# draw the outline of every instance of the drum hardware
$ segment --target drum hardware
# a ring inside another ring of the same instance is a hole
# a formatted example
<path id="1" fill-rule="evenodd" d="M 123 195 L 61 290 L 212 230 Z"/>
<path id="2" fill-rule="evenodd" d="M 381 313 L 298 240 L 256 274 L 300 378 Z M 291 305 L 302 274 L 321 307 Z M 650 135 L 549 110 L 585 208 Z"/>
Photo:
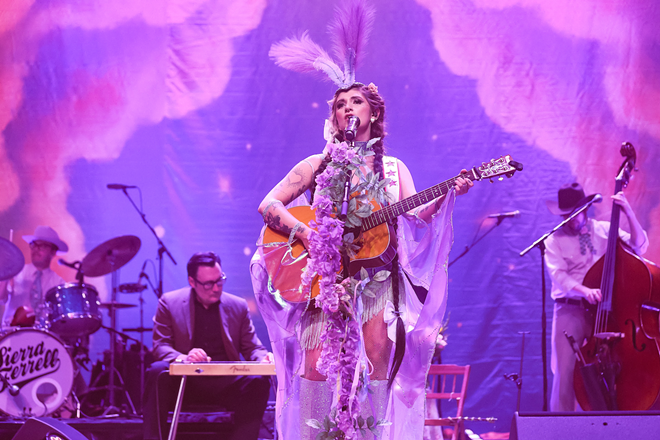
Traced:
<path id="1" fill-rule="evenodd" d="M 152 233 L 156 239 L 158 244 L 158 287 L 156 291 L 157 298 L 160 298 L 163 293 L 163 265 L 164 263 L 163 254 L 167 254 L 171 261 L 177 266 L 177 263 L 153 227 L 149 223 L 146 218 L 146 214 L 139 208 L 127 192 L 127 189 L 135 187 L 140 191 L 140 200 L 142 200 L 140 188 L 136 186 L 130 186 L 118 184 L 109 184 L 108 189 L 121 189 L 139 214 L 143 221 Z M 143 270 L 144 272 L 144 265 Z"/>
<path id="2" fill-rule="evenodd" d="M 112 302 L 100 303 L 100 308 L 108 309 L 109 311 L 112 310 L 130 308 L 137 307 L 137 305 L 128 303 L 122 303 L 115 301 Z"/>
<path id="3" fill-rule="evenodd" d="M 118 237 L 108 240 L 97 246 L 83 258 L 81 267 L 84 274 L 89 277 L 96 277 L 111 274 L 111 302 L 99 304 L 99 308 L 107 308 L 110 319 L 110 328 L 116 332 L 116 309 L 135 306 L 117 302 L 117 296 L 119 284 L 119 269 L 129 262 L 139 251 L 141 244 L 140 238 L 130 235 Z M 110 337 L 110 362 L 108 378 L 109 405 L 103 413 L 104 417 L 121 413 L 120 409 L 115 406 L 115 373 L 122 387 L 124 382 L 115 365 L 116 337 L 111 332 Z M 129 398 L 130 409 L 135 413 L 135 409 Z"/>
<path id="4" fill-rule="evenodd" d="M 139 333 L 150 332 L 154 329 L 153 328 L 149 328 L 138 327 L 134 328 L 124 328 L 123 331 L 126 332 L 137 332 Z"/>
<path id="5" fill-rule="evenodd" d="M 141 393 L 144 389 L 145 381 L 145 367 L 144 338 L 144 332 L 153 330 L 151 329 L 145 330 L 144 325 L 144 301 L 142 292 L 146 289 L 146 285 L 140 284 L 142 278 L 146 278 L 147 281 L 151 286 L 154 291 L 153 286 L 148 276 L 144 271 L 149 260 L 145 260 L 142 266 L 140 274 L 137 283 L 122 285 L 126 288 L 123 290 L 127 293 L 139 293 L 139 302 L 140 310 L 139 308 L 140 320 L 139 322 L 140 326 L 136 329 L 122 329 L 125 331 L 138 331 L 140 334 L 139 346 L 141 347 L 139 357 L 139 364 L 140 378 L 139 382 L 140 396 L 140 403 L 142 403 L 141 398 Z"/>
<path id="6" fill-rule="evenodd" d="M 111 339 L 111 350 L 108 355 L 109 359 L 104 357 L 105 369 L 101 368 L 95 367 L 93 373 L 99 373 L 91 384 L 83 399 L 87 401 L 92 394 L 101 391 L 106 391 L 108 396 L 108 402 L 109 406 L 104 409 L 102 416 L 130 415 L 116 406 L 117 402 L 115 391 L 121 390 L 131 414 L 136 415 L 137 412 L 132 399 L 126 388 L 126 385 L 119 370 L 116 366 L 117 357 L 121 358 L 119 364 L 123 364 L 122 359 L 122 353 L 125 351 L 122 344 L 117 344 L 117 337 L 139 343 L 137 339 L 133 338 L 126 334 L 108 326 L 102 325 L 103 329 L 108 331 Z M 121 349 L 120 353 L 111 351 Z M 115 378 L 119 383 L 115 386 Z M 107 384 L 104 383 L 107 378 Z M 110 412 L 117 411 L 114 413 Z"/>
<path id="7" fill-rule="evenodd" d="M 5 375 L 0 374 L 0 380 L 2 380 L 4 387 L 8 391 L 10 395 L 15 397 L 19 395 L 20 391 L 19 387 L 10 383 Z"/>
<path id="8" fill-rule="evenodd" d="M 22 270 L 25 264 L 25 259 L 20 249 L 13 243 L 9 240 L 0 237 L 0 282 L 12 278 Z"/>

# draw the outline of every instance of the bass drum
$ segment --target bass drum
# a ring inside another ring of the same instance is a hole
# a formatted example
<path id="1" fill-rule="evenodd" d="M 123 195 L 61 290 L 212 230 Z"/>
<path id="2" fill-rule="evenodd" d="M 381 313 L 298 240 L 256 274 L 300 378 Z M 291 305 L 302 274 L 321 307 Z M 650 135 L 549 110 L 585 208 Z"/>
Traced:
<path id="1" fill-rule="evenodd" d="M 47 331 L 25 328 L 12 331 L 0 338 L 0 373 L 4 379 L 0 380 L 0 411 L 8 415 L 18 417 L 41 417 L 49 415 L 61 407 L 71 392 L 74 378 L 74 366 L 71 357 L 60 339 Z"/>

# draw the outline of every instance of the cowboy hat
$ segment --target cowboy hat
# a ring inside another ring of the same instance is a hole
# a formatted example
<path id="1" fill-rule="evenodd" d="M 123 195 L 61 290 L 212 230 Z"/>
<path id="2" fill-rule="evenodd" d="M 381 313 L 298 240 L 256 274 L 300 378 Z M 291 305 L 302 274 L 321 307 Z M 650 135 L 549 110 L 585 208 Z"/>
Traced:
<path id="1" fill-rule="evenodd" d="M 567 215 L 573 212 L 577 208 L 600 194 L 593 194 L 589 196 L 585 196 L 585 192 L 579 183 L 575 182 L 574 183 L 563 185 L 558 191 L 557 201 L 551 200 L 546 200 L 546 204 L 551 213 L 558 215 Z"/>
<path id="2" fill-rule="evenodd" d="M 57 247 L 58 251 L 62 253 L 66 253 L 69 249 L 67 244 L 59 238 L 58 234 L 55 230 L 48 226 L 37 226 L 33 235 L 25 235 L 21 237 L 28 243 L 31 243 L 37 240 L 45 241 L 52 244 Z"/>

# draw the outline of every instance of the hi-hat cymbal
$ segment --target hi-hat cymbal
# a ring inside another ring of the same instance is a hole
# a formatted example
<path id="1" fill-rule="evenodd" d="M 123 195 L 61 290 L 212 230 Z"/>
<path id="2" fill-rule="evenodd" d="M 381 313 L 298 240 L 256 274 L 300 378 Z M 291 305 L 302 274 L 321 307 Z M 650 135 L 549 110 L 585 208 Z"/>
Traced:
<path id="1" fill-rule="evenodd" d="M 0 237 L 0 281 L 4 281 L 13 277 L 21 271 L 25 264 L 25 260 L 23 254 L 17 246 L 11 242 L 5 239 Z"/>
<path id="2" fill-rule="evenodd" d="M 134 304 L 115 302 L 108 302 L 106 303 L 101 303 L 100 306 L 101 308 L 110 309 L 120 309 L 136 307 L 138 306 Z"/>
<path id="3" fill-rule="evenodd" d="M 113 238 L 95 247 L 82 261 L 82 270 L 84 275 L 88 277 L 96 277 L 108 274 L 117 270 L 126 264 L 136 255 L 140 248 L 141 244 L 140 238 L 130 235 Z"/>

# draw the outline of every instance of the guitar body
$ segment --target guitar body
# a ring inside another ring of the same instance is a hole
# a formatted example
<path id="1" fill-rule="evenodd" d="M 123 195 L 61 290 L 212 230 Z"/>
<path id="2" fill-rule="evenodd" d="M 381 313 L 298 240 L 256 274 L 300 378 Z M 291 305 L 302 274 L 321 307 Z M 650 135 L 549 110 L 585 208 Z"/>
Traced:
<path id="1" fill-rule="evenodd" d="M 279 264 L 265 264 L 271 281 L 271 287 L 279 292 L 284 300 L 295 303 L 304 302 L 311 298 L 315 298 L 320 292 L 318 284 L 319 276 L 315 277 L 312 283 L 311 291 L 303 291 L 301 284 L 302 269 L 307 265 L 308 253 L 301 241 L 296 239 L 292 243 L 290 253 L 282 251 L 283 246 L 272 246 L 279 243 L 288 243 L 289 236 L 282 233 L 266 227 L 263 239 L 265 255 L 274 252 L 282 252 L 282 256 L 277 259 Z M 353 242 L 360 247 L 355 257 L 351 259 L 349 266 L 349 272 L 351 276 L 355 275 L 363 268 L 375 268 L 385 266 L 393 260 L 396 254 L 396 239 L 391 226 L 387 224 L 382 224 L 366 231 L 355 231 L 359 233 Z M 288 210 L 295 218 L 309 226 L 311 221 L 315 219 L 315 211 L 308 206 L 298 206 Z M 372 203 L 376 208 L 380 207 L 374 200 Z"/>

